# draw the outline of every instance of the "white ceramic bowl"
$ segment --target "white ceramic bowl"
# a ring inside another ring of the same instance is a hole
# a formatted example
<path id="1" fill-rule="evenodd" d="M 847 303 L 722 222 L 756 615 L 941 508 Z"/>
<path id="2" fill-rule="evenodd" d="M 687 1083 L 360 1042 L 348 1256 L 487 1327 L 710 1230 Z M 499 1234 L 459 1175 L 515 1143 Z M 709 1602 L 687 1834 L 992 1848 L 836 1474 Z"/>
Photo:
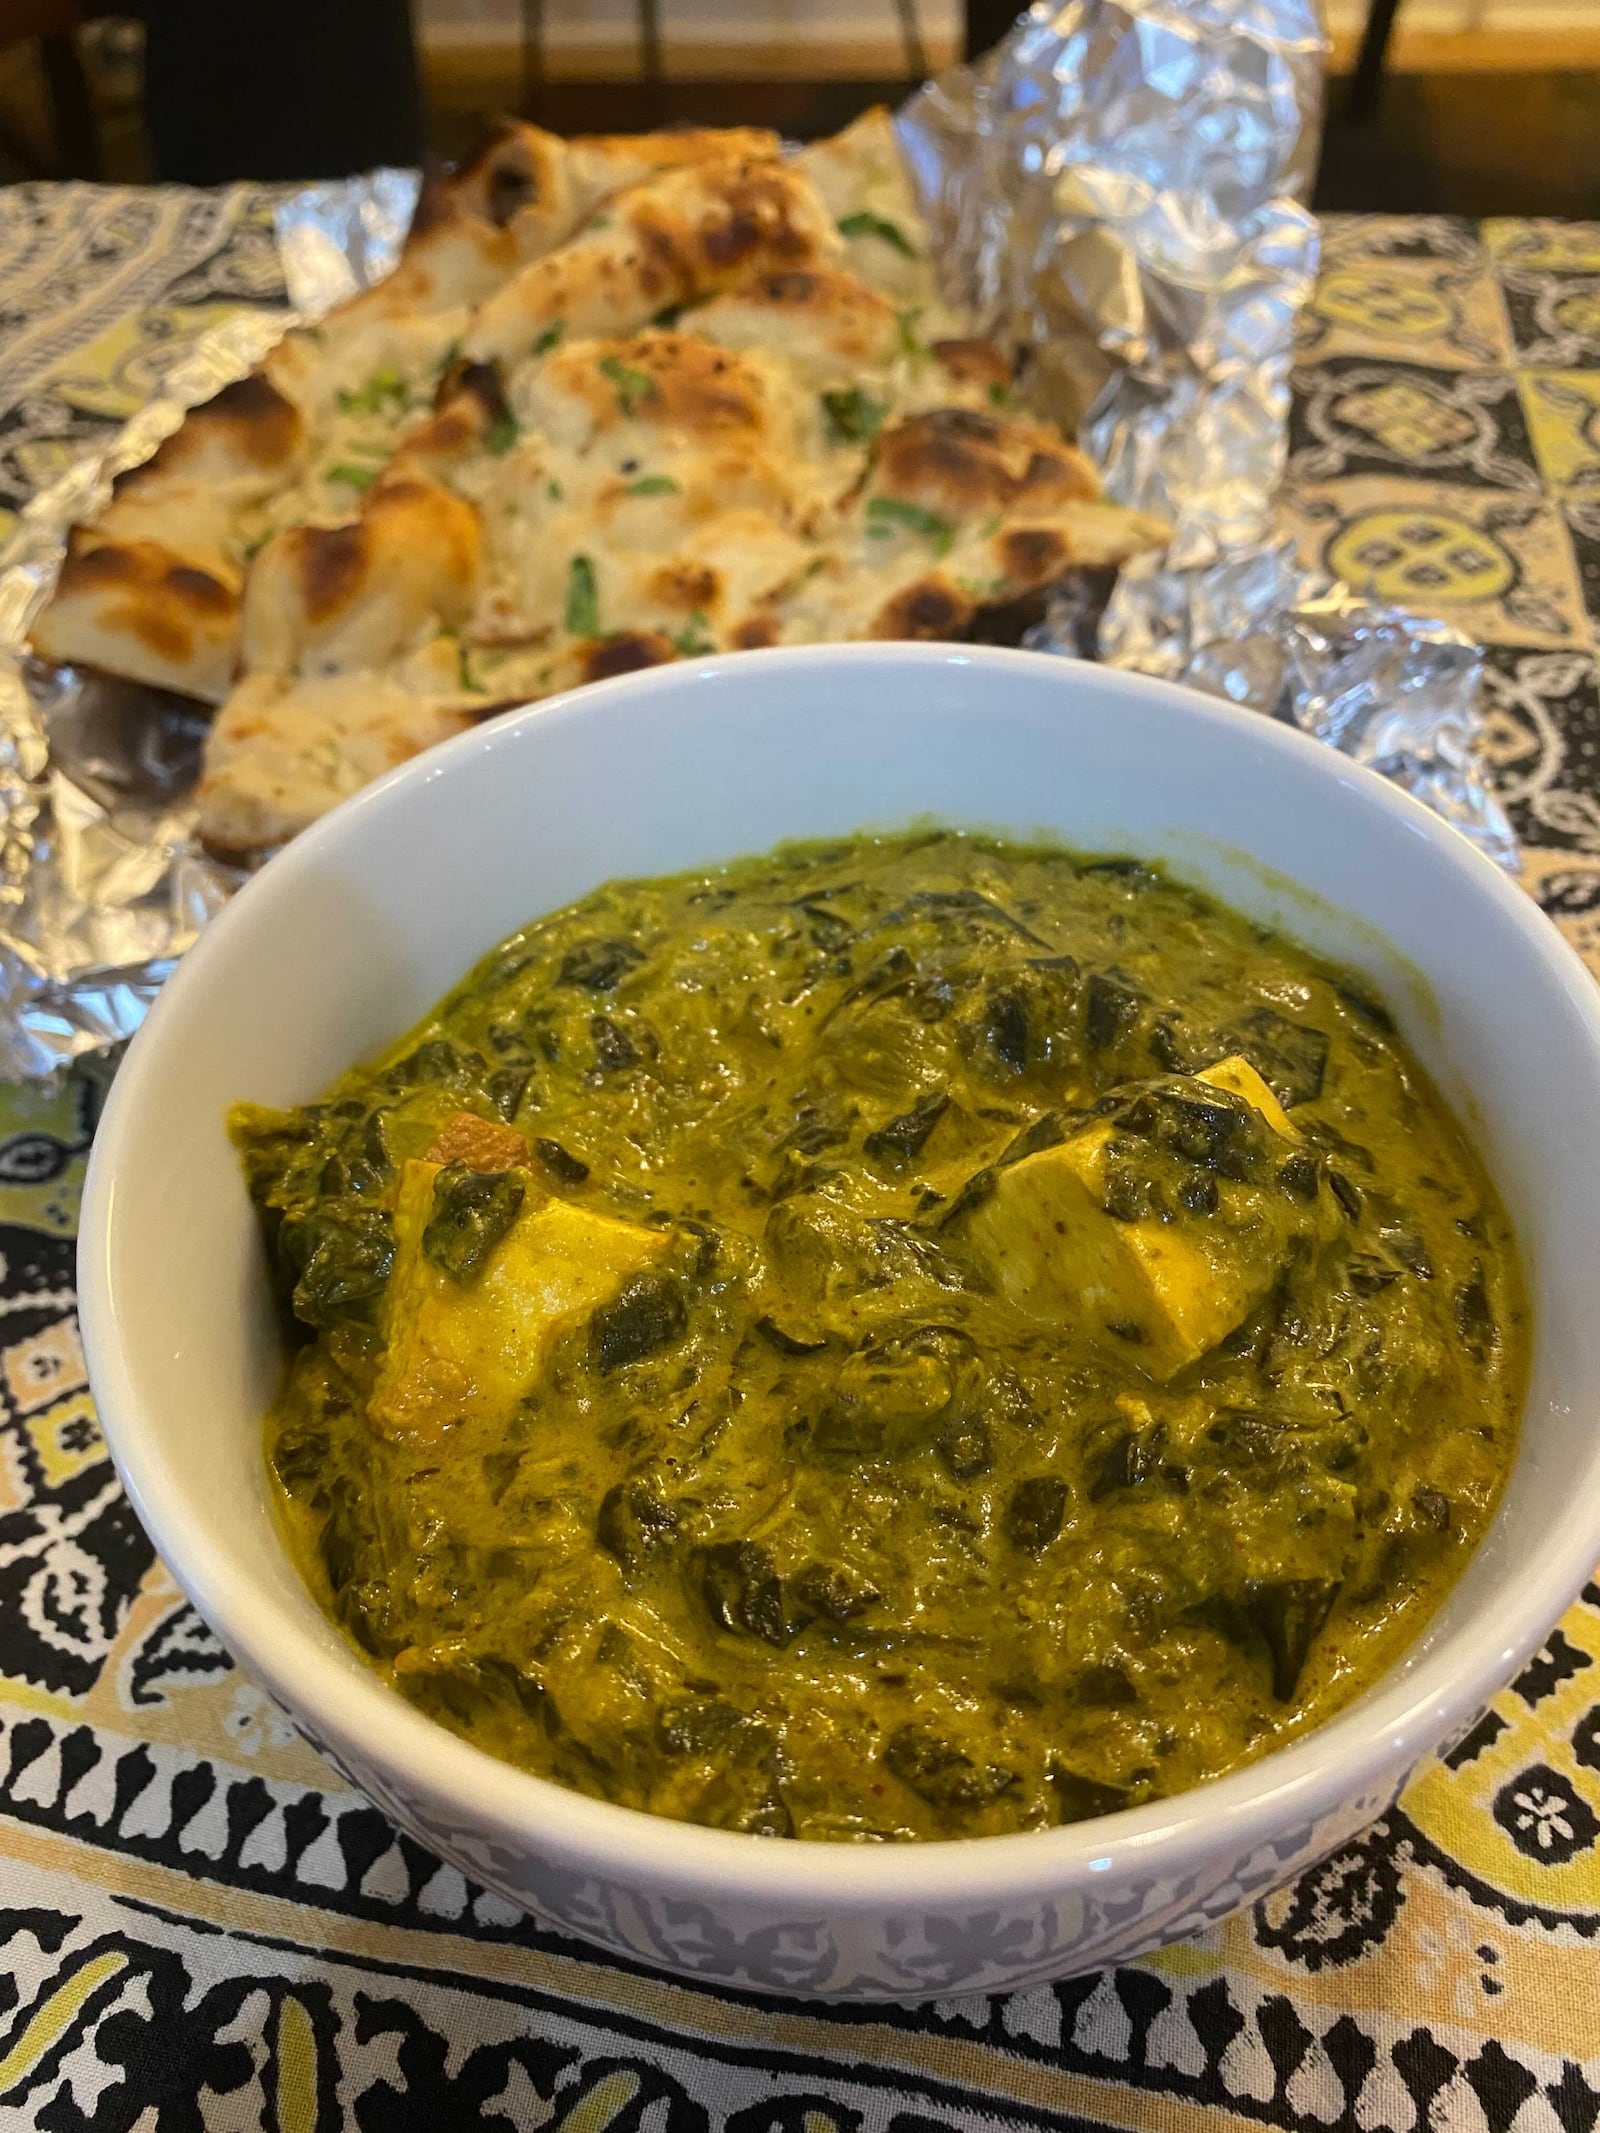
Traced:
<path id="1" fill-rule="evenodd" d="M 869 1999 L 1008 1990 L 1123 1958 L 1206 1925 L 1309 1865 L 1380 1814 L 1420 1756 L 1461 1730 L 1538 1642 L 1600 1558 L 1600 990 L 1532 904 L 1451 830 L 1380 780 L 1286 729 L 1165 685 L 1023 653 L 885 645 L 718 658 L 627 677 L 484 726 L 372 786 L 270 863 L 185 958 L 123 1066 L 95 1144 L 81 1236 L 82 1317 L 100 1414 L 128 1493 L 167 1563 L 221 1638 L 346 1775 L 419 1839 L 521 1906 L 647 1965 L 774 1992 Z M 1177 1798 L 1047 1833 L 877 1849 L 791 1844 L 671 1823 L 574 1794 L 493 1760 L 418 1714 L 370 1673 L 303 1590 L 270 1518 L 260 1429 L 281 1361 L 257 1230 L 223 1122 L 230 1101 L 300 1102 L 409 1026 L 483 951 L 520 924 L 618 874 L 648 875 L 762 851 L 776 842 L 926 817 L 1154 857 L 1371 977 L 1396 1009 L 1407 1037 L 1474 1132 L 1519 1231 L 1534 1308 L 1534 1367 L 1520 1450 L 1498 1517 L 1450 1599 L 1402 1663 L 1334 1721 L 1254 1766 Z"/>

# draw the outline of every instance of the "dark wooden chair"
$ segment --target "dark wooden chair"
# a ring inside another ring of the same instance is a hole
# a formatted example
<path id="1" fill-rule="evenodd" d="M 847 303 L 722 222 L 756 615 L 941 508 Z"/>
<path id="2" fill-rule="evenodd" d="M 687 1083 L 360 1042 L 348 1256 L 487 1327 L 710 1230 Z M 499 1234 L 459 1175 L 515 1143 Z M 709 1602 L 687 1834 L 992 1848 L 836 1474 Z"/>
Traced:
<path id="1" fill-rule="evenodd" d="M 1002 39 L 1014 25 L 1023 11 L 1014 0 L 966 0 L 965 10 L 964 55 L 968 60 L 976 59 Z"/>
<path id="2" fill-rule="evenodd" d="M 544 56 L 545 0 L 520 0 L 522 61 L 521 110 L 528 115 L 539 113 L 546 84 Z M 665 80 L 662 54 L 660 0 L 636 0 L 640 73 L 648 101 L 655 106 L 658 120 L 664 110 L 662 92 Z M 894 0 L 900 35 L 906 81 L 920 84 L 928 72 L 916 0 Z M 1014 10 L 1006 16 L 1007 27 L 1014 18 Z"/>
<path id="3" fill-rule="evenodd" d="M 1378 103 L 1386 73 L 1388 54 L 1399 6 L 1399 0 L 1371 0 L 1360 47 L 1345 98 L 1343 116 L 1358 123 L 1372 116 Z"/>
<path id="4" fill-rule="evenodd" d="M 45 87 L 50 135 L 42 164 L 37 149 L 7 128 L 0 137 L 9 156 L 25 173 L 42 178 L 99 178 L 103 172 L 94 107 L 77 40 L 78 28 L 93 14 L 111 11 L 77 4 L 75 0 L 0 0 L 0 46 L 26 41 L 38 42 Z"/>

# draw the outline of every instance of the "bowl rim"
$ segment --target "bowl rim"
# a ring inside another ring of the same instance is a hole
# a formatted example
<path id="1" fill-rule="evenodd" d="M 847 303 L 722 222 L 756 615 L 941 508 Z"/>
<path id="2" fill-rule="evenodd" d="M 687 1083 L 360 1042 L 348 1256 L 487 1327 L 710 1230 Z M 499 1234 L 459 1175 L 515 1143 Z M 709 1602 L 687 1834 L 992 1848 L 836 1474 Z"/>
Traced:
<path id="1" fill-rule="evenodd" d="M 696 689 L 752 654 L 717 654 L 621 676 L 500 714 L 388 772 L 292 840 L 212 920 L 166 983 L 118 1072 L 94 1139 L 79 1223 L 79 1311 L 96 1403 L 123 1487 L 164 1563 L 225 1646 L 323 1744 L 396 1791 L 448 1809 L 469 1845 L 487 1829 L 514 1851 L 518 1843 L 615 1884 L 815 1917 L 1024 1901 L 1114 1887 L 1123 1873 L 1181 1876 L 1202 1857 L 1235 1857 L 1359 1798 L 1380 1814 L 1411 1764 L 1472 1715 L 1546 1636 L 1600 1560 L 1600 1507 L 1575 1489 L 1537 1554 L 1511 1565 L 1492 1616 L 1480 1610 L 1420 1657 L 1403 1656 L 1356 1702 L 1257 1761 L 1186 1791 L 1092 1820 L 1033 1831 L 879 1846 L 818 1842 L 782 1843 L 666 1818 L 581 1793 L 497 1759 L 410 1707 L 352 1648 L 319 1641 L 167 1489 L 160 1420 L 143 1397 L 117 1312 L 120 1159 L 142 1134 L 143 1099 L 241 930 L 295 874 L 483 753 L 515 750 L 544 723 L 604 718 L 611 703 Z M 1454 828 L 1390 782 L 1293 728 L 1174 683 L 1094 665 L 1095 687 L 1212 728 L 1221 746 L 1295 758 L 1432 845 L 1465 894 L 1490 901 L 1583 1022 L 1600 1061 L 1600 985 L 1533 900 Z M 1003 677 L 1055 668 L 1067 685 L 1087 664 L 1042 653 L 976 646 L 896 643 L 777 648 L 753 656 L 793 668 L 977 666 Z"/>

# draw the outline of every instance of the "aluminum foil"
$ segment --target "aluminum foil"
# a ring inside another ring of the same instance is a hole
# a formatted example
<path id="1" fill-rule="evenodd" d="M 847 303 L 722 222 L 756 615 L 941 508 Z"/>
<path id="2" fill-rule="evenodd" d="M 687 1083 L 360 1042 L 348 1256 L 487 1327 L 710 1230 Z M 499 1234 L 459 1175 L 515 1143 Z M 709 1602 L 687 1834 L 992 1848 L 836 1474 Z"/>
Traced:
<path id="1" fill-rule="evenodd" d="M 1169 552 L 1125 567 L 1098 622 L 1097 654 L 1112 663 L 1187 682 L 1246 707 L 1279 715 L 1407 786 L 1508 868 L 1517 865 L 1516 842 L 1478 762 L 1480 653 L 1448 625 L 1374 607 L 1302 568 L 1274 510 L 1284 470 L 1295 324 L 1318 272 L 1318 226 L 1302 205 L 1316 163 L 1325 47 L 1316 0 L 1074 0 L 1035 6 L 995 55 L 927 86 L 902 113 L 901 130 L 936 234 L 951 295 L 971 307 L 988 330 L 1033 353 L 1037 390 L 1049 411 L 1076 427 L 1115 500 L 1165 517 L 1175 529 Z M 1082 592 L 1069 592 L 1030 643 L 1069 653 L 1083 649 Z"/>
<path id="2" fill-rule="evenodd" d="M 1277 629 L 1285 657 L 1285 691 L 1288 714 L 1302 729 L 1393 780 L 1449 821 L 1510 872 L 1520 863 L 1516 839 L 1506 814 L 1487 787 L 1476 753 L 1483 720 L 1478 710 L 1484 653 L 1449 625 L 1370 604 L 1339 587 L 1299 604 Z"/>
<path id="3" fill-rule="evenodd" d="M 899 120 L 951 295 L 1028 358 L 1037 402 L 1080 435 L 1115 498 L 1172 522 L 1171 552 L 1123 571 L 1103 612 L 1086 596 L 1053 616 L 1041 642 L 1074 651 L 1097 630 L 1099 655 L 1286 717 L 1407 786 L 1510 865 L 1515 845 L 1477 770 L 1477 654 L 1447 627 L 1378 610 L 1304 575 L 1273 516 L 1284 465 L 1294 324 L 1318 269 L 1318 227 L 1302 205 L 1316 159 L 1324 43 L 1314 0 L 1042 0 L 982 66 L 955 68 L 913 96 Z M 193 842 L 190 799 L 204 727 L 194 705 L 117 684 L 31 670 L 21 652 L 29 617 L 52 583 L 70 523 L 93 514 L 116 471 L 145 457 L 192 405 L 250 367 L 285 326 L 283 313 L 237 315 L 206 338 L 113 447 L 35 498 L 0 566 L 0 1073 L 40 1078 L 130 1036 L 176 958 L 238 882 Z M 411 174 L 382 172 L 285 196 L 276 231 L 291 303 L 312 318 L 391 266 L 416 195 Z"/>

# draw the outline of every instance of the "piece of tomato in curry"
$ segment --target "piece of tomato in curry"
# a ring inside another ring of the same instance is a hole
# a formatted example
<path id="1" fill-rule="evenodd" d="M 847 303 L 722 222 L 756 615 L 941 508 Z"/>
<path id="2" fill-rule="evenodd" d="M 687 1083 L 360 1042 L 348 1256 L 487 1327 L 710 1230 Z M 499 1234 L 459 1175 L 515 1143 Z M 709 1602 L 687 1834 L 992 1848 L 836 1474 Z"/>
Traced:
<path id="1" fill-rule="evenodd" d="M 1527 1367 L 1527 1316 L 1508 1222 L 1461 1131 L 1365 987 L 1148 866 L 941 832 L 790 849 L 693 878 L 613 884 L 503 943 L 402 1043 L 301 1110 L 232 1115 L 295 1346 L 266 1440 L 292 1548 L 319 1599 L 383 1677 L 428 1714 L 497 1755 L 602 1798 L 734 1830 L 817 1839 L 899 1840 L 1041 1828 L 1169 1794 L 1248 1761 L 1320 1720 L 1370 1683 L 1419 1631 L 1485 1528 L 1510 1463 Z"/>

